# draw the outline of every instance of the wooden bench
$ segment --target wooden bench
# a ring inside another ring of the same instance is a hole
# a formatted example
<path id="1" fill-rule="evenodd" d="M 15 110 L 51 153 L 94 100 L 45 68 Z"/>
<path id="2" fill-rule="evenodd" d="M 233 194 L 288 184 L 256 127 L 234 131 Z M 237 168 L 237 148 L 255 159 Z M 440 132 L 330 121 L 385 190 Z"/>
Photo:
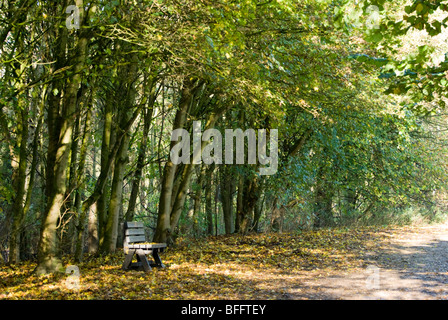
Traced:
<path id="1" fill-rule="evenodd" d="M 148 273 L 152 270 L 151 266 L 163 268 L 165 267 L 162 262 L 159 256 L 159 252 L 163 252 L 167 245 L 164 243 L 146 243 L 146 238 L 144 230 L 143 223 L 139 222 L 124 222 L 124 239 L 123 246 L 125 257 L 122 267 L 123 270 L 135 269 L 139 270 L 143 270 Z M 151 254 L 154 260 L 154 263 L 150 264 L 145 256 Z M 134 255 L 136 255 L 137 260 L 136 264 L 132 262 Z"/>

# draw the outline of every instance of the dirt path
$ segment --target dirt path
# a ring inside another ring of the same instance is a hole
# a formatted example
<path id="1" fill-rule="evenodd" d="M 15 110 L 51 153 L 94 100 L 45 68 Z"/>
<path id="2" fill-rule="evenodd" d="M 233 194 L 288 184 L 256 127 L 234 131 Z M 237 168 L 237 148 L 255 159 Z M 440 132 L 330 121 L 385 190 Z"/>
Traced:
<path id="1" fill-rule="evenodd" d="M 366 263 L 365 268 L 352 270 L 348 272 L 337 272 L 328 276 L 318 278 L 314 277 L 308 277 L 298 286 L 288 290 L 288 299 L 341 299 L 366 300 L 370 299 L 401 300 L 416 299 L 420 300 L 429 299 L 439 299 L 448 300 L 448 224 L 443 225 L 420 227 L 409 230 L 391 234 L 388 243 L 374 252 L 368 252 L 365 257 Z"/>

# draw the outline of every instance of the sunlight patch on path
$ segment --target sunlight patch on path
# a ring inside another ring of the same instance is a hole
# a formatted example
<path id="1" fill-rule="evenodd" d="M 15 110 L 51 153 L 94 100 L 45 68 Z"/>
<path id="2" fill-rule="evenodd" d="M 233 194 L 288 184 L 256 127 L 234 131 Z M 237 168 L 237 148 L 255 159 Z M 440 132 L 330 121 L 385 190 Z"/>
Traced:
<path id="1" fill-rule="evenodd" d="M 390 238 L 390 244 L 381 249 L 380 252 L 370 253 L 374 255 L 369 259 L 371 263 L 378 270 L 376 286 L 373 288 L 368 286 L 372 279 L 372 273 L 366 268 L 343 273 L 337 273 L 328 277 L 318 279 L 310 278 L 303 281 L 300 287 L 292 288 L 288 294 L 295 299 L 320 299 L 377 300 L 403 300 L 448 299 L 448 224 L 435 226 L 429 226 L 395 234 Z"/>

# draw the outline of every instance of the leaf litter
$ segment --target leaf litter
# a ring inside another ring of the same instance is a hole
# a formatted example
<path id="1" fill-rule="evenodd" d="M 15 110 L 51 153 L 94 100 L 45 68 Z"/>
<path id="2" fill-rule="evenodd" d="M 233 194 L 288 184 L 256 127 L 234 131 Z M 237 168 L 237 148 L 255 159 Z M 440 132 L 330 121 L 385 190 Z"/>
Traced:
<path id="1" fill-rule="evenodd" d="M 356 229 L 329 229 L 278 234 L 278 233 L 212 236 L 198 239 L 178 239 L 178 243 L 161 254 L 162 261 L 167 267 L 163 269 L 154 269 L 149 273 L 138 271 L 122 271 L 121 266 L 124 256 L 120 249 L 114 255 L 100 256 L 86 255 L 82 263 L 76 263 L 68 256 L 63 258 L 65 265 L 78 265 L 80 273 L 77 288 L 67 286 L 68 275 L 63 273 L 44 276 L 38 276 L 32 273 L 36 262 L 25 262 L 12 266 L 0 265 L 0 299 L 108 299 L 112 300 L 131 299 L 221 299 L 291 299 L 291 287 L 299 291 L 305 279 L 325 277 L 337 272 L 355 270 L 366 266 L 369 258 L 368 253 L 374 252 L 387 242 L 391 234 L 400 228 L 363 227 Z"/>

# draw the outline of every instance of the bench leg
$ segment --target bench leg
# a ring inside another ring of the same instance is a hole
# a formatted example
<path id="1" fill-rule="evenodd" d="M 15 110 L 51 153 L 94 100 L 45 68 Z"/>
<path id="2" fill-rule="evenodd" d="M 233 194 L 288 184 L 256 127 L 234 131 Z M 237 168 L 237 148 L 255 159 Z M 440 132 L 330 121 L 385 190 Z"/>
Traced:
<path id="1" fill-rule="evenodd" d="M 142 266 L 145 272 L 150 272 L 152 269 L 149 263 L 143 250 L 136 250 L 137 258 L 142 264 Z"/>
<path id="2" fill-rule="evenodd" d="M 130 251 L 126 254 L 122 267 L 123 270 L 128 270 L 132 260 L 134 253 L 135 255 L 135 250 L 128 250 Z"/>
<path id="3" fill-rule="evenodd" d="M 158 253 L 159 251 L 159 249 L 153 249 L 152 254 L 154 261 L 157 267 L 159 267 L 164 268 L 165 266 L 162 262 L 160 258 Z"/>

